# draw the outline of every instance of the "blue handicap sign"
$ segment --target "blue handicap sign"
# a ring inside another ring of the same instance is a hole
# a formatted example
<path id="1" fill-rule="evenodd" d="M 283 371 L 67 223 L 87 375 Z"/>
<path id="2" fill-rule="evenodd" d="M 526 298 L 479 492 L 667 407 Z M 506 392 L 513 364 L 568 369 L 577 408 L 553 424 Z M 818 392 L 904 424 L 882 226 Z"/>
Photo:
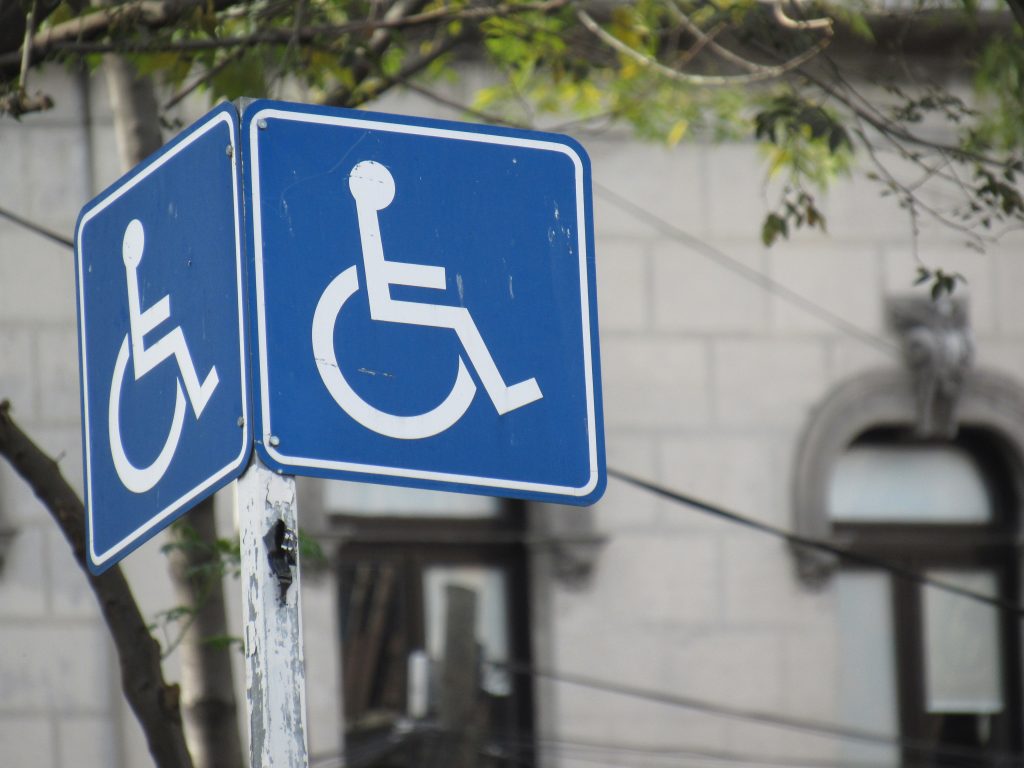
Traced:
<path id="1" fill-rule="evenodd" d="M 256 100 L 243 113 L 249 254 L 252 261 L 257 451 L 268 465 L 283 472 L 582 504 L 598 499 L 605 484 L 589 161 L 581 146 L 559 135 Z"/>
<path id="2" fill-rule="evenodd" d="M 77 224 L 75 242 L 83 427 L 88 564 L 94 573 L 102 572 L 189 508 L 237 476 L 248 462 L 252 441 L 249 415 L 245 262 L 242 236 L 237 111 L 229 104 L 214 110 L 83 208 Z"/>

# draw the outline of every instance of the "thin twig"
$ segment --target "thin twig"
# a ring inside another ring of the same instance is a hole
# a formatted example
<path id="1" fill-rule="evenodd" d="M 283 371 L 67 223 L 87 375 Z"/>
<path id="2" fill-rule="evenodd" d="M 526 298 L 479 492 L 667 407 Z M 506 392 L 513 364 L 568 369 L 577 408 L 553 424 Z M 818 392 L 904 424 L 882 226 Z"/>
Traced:
<path id="1" fill-rule="evenodd" d="M 445 36 L 435 42 L 431 49 L 411 58 L 404 63 L 398 72 L 393 75 L 386 75 L 377 67 L 378 74 L 375 78 L 363 80 L 359 87 L 359 92 L 367 98 L 380 93 L 398 82 L 413 89 L 411 82 L 413 78 L 440 57 L 449 52 L 465 39 L 464 35 L 458 36 Z M 359 106 L 350 102 L 354 92 L 345 91 L 347 106 Z M 325 99 L 326 104 L 337 103 Z"/>
<path id="2" fill-rule="evenodd" d="M 410 80 L 401 81 L 402 86 L 439 104 L 458 111 L 483 122 L 494 125 L 499 125 L 526 130 L 534 128 L 534 126 L 509 120 L 499 116 L 479 110 L 442 95 Z"/>
<path id="3" fill-rule="evenodd" d="M 715 41 L 711 35 L 705 32 L 696 24 L 678 6 L 676 0 L 667 0 L 666 5 L 672 15 L 702 46 L 708 48 L 724 60 L 737 66 L 751 73 L 762 73 L 768 78 L 778 77 L 794 68 L 786 64 L 776 65 L 762 65 L 748 59 Z M 831 36 L 831 20 L 827 20 L 828 35 Z"/>
<path id="4" fill-rule="evenodd" d="M 784 11 L 780 0 L 775 0 L 772 2 L 774 18 L 779 25 L 791 30 L 803 30 L 832 29 L 832 20 L 826 17 L 814 19 L 802 20 L 797 20 L 788 16 Z"/>
<path id="5" fill-rule="evenodd" d="M 237 51 L 233 52 L 193 81 L 190 85 L 186 86 L 168 100 L 164 105 L 162 109 L 166 112 L 174 107 L 200 87 L 206 84 L 222 72 L 225 68 L 238 59 L 244 54 L 245 49 L 240 49 Z"/>
<path id="6" fill-rule="evenodd" d="M 693 61 L 700 52 L 708 45 L 712 43 L 726 26 L 724 23 L 720 23 L 706 33 L 701 30 L 694 45 L 685 51 L 679 57 L 677 62 L 681 65 L 685 65 Z M 692 23 L 687 16 L 680 11 L 688 23 Z M 675 4 L 670 1 L 673 8 Z"/>
<path id="7" fill-rule="evenodd" d="M 24 93 L 27 81 L 27 73 L 31 60 L 32 44 L 35 28 L 35 19 L 37 11 L 37 0 L 32 0 L 26 23 L 25 37 L 22 49 L 22 57 L 18 83 L 18 87 L 20 92 Z"/>
<path id="8" fill-rule="evenodd" d="M 286 45 L 296 37 L 294 28 L 265 28 L 248 35 L 202 40 L 160 41 L 134 44 L 130 41 L 92 42 L 121 24 L 134 23 L 152 28 L 160 27 L 179 17 L 183 6 L 193 7 L 185 3 L 158 2 L 154 0 L 136 0 L 118 6 L 99 10 L 56 25 L 35 35 L 33 41 L 33 61 L 53 51 L 80 53 L 191 51 L 260 44 Z M 519 4 L 504 3 L 493 6 L 456 9 L 440 8 L 397 18 L 359 20 L 335 25 L 307 27 L 299 30 L 297 38 L 300 43 L 307 43 L 322 37 L 337 37 L 343 34 L 412 28 L 451 21 L 473 21 L 532 12 L 548 13 L 564 6 L 570 0 L 544 0 L 540 2 Z M 0 57 L 0 65 L 12 63 L 8 54 Z"/>
<path id="9" fill-rule="evenodd" d="M 744 85 L 773 79 L 798 68 L 816 56 L 830 44 L 832 37 L 831 32 L 808 50 L 783 64 L 739 75 L 704 75 L 688 73 L 669 67 L 652 57 L 628 45 L 606 31 L 583 8 L 576 8 L 576 16 L 586 29 L 609 47 L 644 67 L 652 70 L 672 80 L 690 85 L 714 87 Z"/>
<path id="10" fill-rule="evenodd" d="M 912 144 L 933 150 L 947 153 L 956 158 L 964 158 L 982 164 L 1002 168 L 1005 164 L 997 159 L 960 147 L 929 140 L 910 132 L 887 119 L 881 119 L 854 103 L 852 99 L 804 68 L 800 68 L 800 75 L 819 90 L 835 99 L 881 134 Z"/>
<path id="11" fill-rule="evenodd" d="M 861 139 L 869 158 L 878 171 L 880 176 L 887 182 L 890 189 L 903 195 L 905 203 L 910 210 L 912 230 L 916 230 L 918 226 L 917 218 L 920 210 L 942 225 L 967 236 L 980 249 L 985 242 L 991 242 L 991 238 L 985 238 L 972 228 L 952 221 L 945 215 L 926 204 L 916 195 L 909 191 L 891 172 L 878 156 L 875 148 L 866 139 L 863 133 L 863 129 L 858 129 L 857 133 Z"/>

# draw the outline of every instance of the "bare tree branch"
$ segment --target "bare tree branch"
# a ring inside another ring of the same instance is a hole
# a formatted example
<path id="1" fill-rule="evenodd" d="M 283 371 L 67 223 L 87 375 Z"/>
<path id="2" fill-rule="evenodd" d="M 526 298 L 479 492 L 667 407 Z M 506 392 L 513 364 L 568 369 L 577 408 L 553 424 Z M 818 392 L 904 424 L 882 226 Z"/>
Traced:
<path id="1" fill-rule="evenodd" d="M 475 109 L 471 106 L 442 95 L 429 88 L 410 80 L 401 81 L 402 86 L 431 100 L 438 104 L 457 111 L 485 123 L 523 129 L 531 129 L 535 126 L 511 122 L 499 116 Z"/>
<path id="2" fill-rule="evenodd" d="M 783 9 L 781 0 L 774 0 L 771 4 L 773 7 L 773 15 L 776 21 L 779 25 L 789 29 L 798 30 L 805 30 L 828 29 L 832 29 L 832 20 L 826 17 L 806 20 L 797 20 L 788 16 Z"/>
<path id="3" fill-rule="evenodd" d="M 24 92 L 26 86 L 27 74 L 31 57 L 32 45 L 32 41 L 36 26 L 37 0 L 32 0 L 26 23 L 25 39 L 22 48 L 22 60 L 19 74 L 18 87 L 20 91 Z"/>
<path id="4" fill-rule="evenodd" d="M 376 77 L 364 77 L 356 90 L 360 97 L 354 102 L 352 98 L 353 93 L 347 89 L 337 89 L 326 97 L 323 103 L 329 105 L 358 106 L 358 102 L 371 98 L 397 83 L 409 85 L 411 79 L 428 67 L 433 62 L 459 45 L 466 38 L 463 36 L 444 36 L 426 50 L 404 62 L 396 74 L 389 76 L 383 73 Z"/>
<path id="5" fill-rule="evenodd" d="M 801 66 L 817 55 L 829 45 L 832 36 L 830 27 L 824 38 L 805 52 L 780 65 L 759 68 L 746 74 L 732 75 L 709 75 L 685 73 L 679 70 L 669 67 L 652 57 L 628 45 L 606 31 L 583 8 L 577 8 L 576 13 L 577 17 L 586 29 L 602 42 L 617 52 L 630 58 L 645 68 L 652 70 L 669 79 L 686 84 L 700 86 L 734 86 L 760 82 L 778 77 Z"/>
<path id="6" fill-rule="evenodd" d="M 190 84 L 182 88 L 165 102 L 161 110 L 165 112 L 173 108 L 197 89 L 208 83 L 225 69 L 240 58 L 244 52 L 243 47 L 238 50 L 224 57 L 223 60 L 208 69 L 199 76 Z"/>
<path id="7" fill-rule="evenodd" d="M 1024 28 L 1024 0 L 1006 0 L 1007 4 L 1011 11 L 1018 26 Z"/>
<path id="8" fill-rule="evenodd" d="M 356 106 L 368 97 L 357 95 L 363 83 L 378 66 L 377 61 L 391 43 L 390 26 L 380 26 L 373 30 L 365 45 L 355 47 L 355 66 L 353 66 L 353 81 L 358 84 L 354 89 L 337 88 L 329 95 L 325 103 L 346 106 Z M 379 23 L 390 25 L 403 23 L 416 14 L 426 0 L 397 0 L 387 9 Z M 364 95 L 368 91 L 362 87 Z"/>
<path id="9" fill-rule="evenodd" d="M 913 133 L 894 122 L 879 116 L 861 106 L 852 98 L 837 89 L 806 68 L 800 68 L 799 74 L 823 93 L 836 100 L 879 133 L 900 141 L 947 154 L 951 157 L 965 159 L 989 166 L 1002 167 L 1004 163 L 998 159 L 970 150 L 962 146 L 955 146 L 931 140 Z"/>
<path id="10" fill-rule="evenodd" d="M 54 26 L 35 35 L 32 39 L 32 62 L 37 63 L 46 56 L 56 52 L 78 53 L 196 51 L 262 44 L 275 45 L 304 44 L 348 34 L 406 29 L 453 21 L 473 21 L 532 12 L 547 13 L 566 5 L 569 0 L 545 0 L 535 3 L 507 4 L 459 9 L 441 8 L 399 17 L 355 21 L 337 25 L 262 29 L 249 35 L 206 39 L 135 42 L 131 40 L 103 41 L 102 37 L 123 25 L 132 24 L 155 28 L 165 27 L 182 17 L 187 10 L 203 4 L 202 0 L 134 0 L 115 7 L 104 8 Z M 0 66 L 21 60 L 19 51 L 0 54 Z"/>
<path id="11" fill-rule="evenodd" d="M 672 16 L 696 39 L 701 47 L 706 47 L 724 60 L 751 73 L 764 73 L 766 77 L 771 78 L 783 75 L 803 62 L 790 66 L 786 64 L 776 65 L 765 65 L 754 62 L 738 54 L 715 41 L 713 35 L 706 33 L 688 17 L 678 5 L 676 0 L 667 0 L 666 4 Z M 827 18 L 814 20 L 815 26 L 791 27 L 795 22 L 785 16 L 789 23 L 784 25 L 791 28 L 804 29 L 826 29 L 830 38 L 832 34 L 832 20 Z M 777 3 L 772 3 L 778 12 L 781 6 Z M 811 24 L 811 22 L 800 22 L 804 24 Z"/>
<path id="12" fill-rule="evenodd" d="M 122 685 L 126 698 L 142 728 L 155 763 L 160 768 L 193 768 L 184 738 L 179 703 L 179 688 L 175 685 L 168 685 L 163 678 L 159 645 L 151 635 L 119 567 L 115 565 L 99 576 L 92 576 L 86 565 L 86 549 L 84 505 L 63 476 L 57 463 L 37 447 L 12 419 L 8 401 L 0 403 L 0 453 L 29 485 L 61 529 L 93 591 L 116 648 L 120 664 Z"/>

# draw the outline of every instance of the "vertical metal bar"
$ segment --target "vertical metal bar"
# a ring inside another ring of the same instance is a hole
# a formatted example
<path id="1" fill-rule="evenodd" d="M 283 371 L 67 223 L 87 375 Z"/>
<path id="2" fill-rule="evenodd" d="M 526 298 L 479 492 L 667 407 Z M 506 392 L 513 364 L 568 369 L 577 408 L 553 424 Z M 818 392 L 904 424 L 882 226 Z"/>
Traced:
<path id="1" fill-rule="evenodd" d="M 244 635 L 247 701 L 249 720 L 250 765 L 254 768 L 305 768 L 308 764 L 306 728 L 305 691 L 297 543 L 297 508 L 294 477 L 275 474 L 255 458 L 237 484 L 237 503 L 241 542 L 241 569 L 244 611 Z"/>

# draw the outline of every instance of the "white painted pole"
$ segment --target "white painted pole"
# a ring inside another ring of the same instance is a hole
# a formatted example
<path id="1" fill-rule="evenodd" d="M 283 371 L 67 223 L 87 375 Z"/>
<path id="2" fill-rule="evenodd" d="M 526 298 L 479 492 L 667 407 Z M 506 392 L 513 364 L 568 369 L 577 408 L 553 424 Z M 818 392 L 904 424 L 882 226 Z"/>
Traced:
<path id="1" fill-rule="evenodd" d="M 301 625 L 295 482 L 293 477 L 274 473 L 256 457 L 237 484 L 237 504 L 241 543 L 241 571 L 244 611 L 244 641 L 251 768 L 306 768 L 308 761 L 306 736 L 305 682 Z"/>

